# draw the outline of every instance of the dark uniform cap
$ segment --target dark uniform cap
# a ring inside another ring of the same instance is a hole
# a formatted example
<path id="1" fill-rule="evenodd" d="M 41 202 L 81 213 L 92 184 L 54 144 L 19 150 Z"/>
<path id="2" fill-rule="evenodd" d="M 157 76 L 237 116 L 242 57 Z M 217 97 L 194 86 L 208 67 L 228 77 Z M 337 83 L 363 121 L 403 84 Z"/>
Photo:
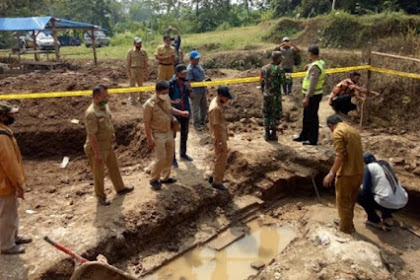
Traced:
<path id="1" fill-rule="evenodd" d="M 186 73 L 187 71 L 187 69 L 185 65 L 183 64 L 178 64 L 175 69 L 175 72 L 178 73 Z"/>
<path id="2" fill-rule="evenodd" d="M 221 86 L 217 88 L 218 95 L 226 97 L 231 100 L 235 98 L 235 95 L 231 93 L 228 87 L 224 86 Z"/>

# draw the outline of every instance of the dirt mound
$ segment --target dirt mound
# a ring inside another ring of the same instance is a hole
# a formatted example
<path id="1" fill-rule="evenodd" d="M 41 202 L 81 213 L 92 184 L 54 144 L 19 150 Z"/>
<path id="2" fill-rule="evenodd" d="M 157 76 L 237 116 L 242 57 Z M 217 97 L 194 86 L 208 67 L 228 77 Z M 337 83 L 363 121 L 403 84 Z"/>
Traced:
<path id="1" fill-rule="evenodd" d="M 380 249 L 370 243 L 353 240 L 351 236 L 340 233 L 333 229 L 324 227 L 320 225 L 315 225 L 308 229 L 308 232 L 303 239 L 289 245 L 288 249 L 277 257 L 275 263 L 267 267 L 256 277 L 251 278 L 256 280 L 281 279 L 360 279 L 366 280 L 371 279 L 386 280 L 392 278 L 385 264 L 382 259 L 382 255 Z"/>

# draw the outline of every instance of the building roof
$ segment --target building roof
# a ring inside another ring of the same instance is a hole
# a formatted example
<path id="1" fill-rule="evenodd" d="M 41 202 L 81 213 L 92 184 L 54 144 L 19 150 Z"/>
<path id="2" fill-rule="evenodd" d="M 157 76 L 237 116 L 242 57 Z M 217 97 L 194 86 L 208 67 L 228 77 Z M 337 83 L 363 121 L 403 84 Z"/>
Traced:
<path id="1" fill-rule="evenodd" d="M 20 18 L 0 18 L 0 31 L 37 31 L 49 29 L 52 27 L 51 22 L 55 19 L 55 27 L 58 29 L 71 29 L 76 28 L 85 29 L 98 28 L 97 26 L 90 24 L 51 17 L 22 17 Z"/>

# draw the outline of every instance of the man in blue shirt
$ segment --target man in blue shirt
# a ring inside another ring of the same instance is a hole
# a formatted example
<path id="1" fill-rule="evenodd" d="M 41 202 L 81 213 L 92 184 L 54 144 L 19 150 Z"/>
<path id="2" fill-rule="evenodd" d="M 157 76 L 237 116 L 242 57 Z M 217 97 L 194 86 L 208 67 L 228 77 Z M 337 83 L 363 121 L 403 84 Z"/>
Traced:
<path id="1" fill-rule="evenodd" d="M 191 109 L 189 99 L 189 97 L 193 98 L 193 94 L 187 87 L 186 83 L 187 67 L 183 64 L 178 64 L 175 69 L 175 74 L 169 82 L 169 95 L 171 99 L 172 106 L 177 109 L 184 111 L 186 110 L 191 113 Z M 181 135 L 180 146 L 180 155 L 181 159 L 188 161 L 192 161 L 192 158 L 186 154 L 187 150 L 187 143 L 190 117 L 175 116 L 179 122 L 181 127 L 180 131 Z M 178 167 L 175 154 L 174 155 L 173 167 Z"/>
<path id="2" fill-rule="evenodd" d="M 194 127 L 198 130 L 205 128 L 205 124 L 207 113 L 207 97 L 206 95 L 207 91 L 207 87 L 196 87 L 192 89 L 194 95 L 194 99 L 192 99 L 192 111 L 194 122 Z M 204 71 L 202 67 L 199 63 L 201 56 L 199 52 L 194 49 L 190 54 L 190 63 L 187 68 L 187 74 L 186 79 L 190 82 L 200 82 L 204 81 L 205 77 Z"/>

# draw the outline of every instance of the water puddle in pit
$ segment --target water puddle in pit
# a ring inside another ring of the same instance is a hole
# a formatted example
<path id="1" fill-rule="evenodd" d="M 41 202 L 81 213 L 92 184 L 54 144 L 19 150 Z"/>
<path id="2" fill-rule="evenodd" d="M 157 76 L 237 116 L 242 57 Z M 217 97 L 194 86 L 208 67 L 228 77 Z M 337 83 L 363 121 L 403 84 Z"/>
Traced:
<path id="1" fill-rule="evenodd" d="M 286 247 L 296 236 L 295 231 L 288 227 L 264 226 L 261 228 L 256 220 L 246 225 L 250 228 L 250 233 L 233 243 L 221 251 L 217 251 L 204 247 L 194 249 L 186 253 L 158 270 L 153 274 L 144 278 L 146 280 L 243 280 L 252 275 L 257 272 L 249 265 L 254 262 L 262 262 L 266 264 Z"/>

